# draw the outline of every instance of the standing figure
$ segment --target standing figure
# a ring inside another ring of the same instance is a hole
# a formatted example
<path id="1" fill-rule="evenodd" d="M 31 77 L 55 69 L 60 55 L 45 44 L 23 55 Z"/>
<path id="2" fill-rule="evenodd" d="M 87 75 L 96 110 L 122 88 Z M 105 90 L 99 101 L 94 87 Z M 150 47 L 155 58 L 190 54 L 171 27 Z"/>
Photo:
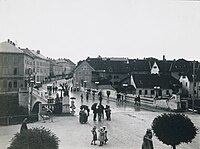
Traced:
<path id="1" fill-rule="evenodd" d="M 153 135 L 151 131 L 151 129 L 147 129 L 145 136 L 144 134 L 143 140 L 142 149 L 154 149 L 153 144 L 153 143 L 152 139 Z"/>
<path id="2" fill-rule="evenodd" d="M 83 93 L 81 93 L 81 104 L 83 101 Z"/>
<path id="3" fill-rule="evenodd" d="M 28 130 L 27 123 L 27 118 L 25 118 L 22 123 L 21 125 L 20 132 L 21 133 L 27 130 Z"/>
<path id="4" fill-rule="evenodd" d="M 92 145 L 96 145 L 95 140 L 96 142 L 97 138 L 96 126 L 94 126 L 92 130 L 91 130 L 93 138 L 91 142 L 91 146 Z M 93 143 L 94 143 L 95 144 L 93 144 Z"/>
<path id="5" fill-rule="evenodd" d="M 117 101 L 119 102 L 121 97 L 120 93 L 117 93 Z"/>
<path id="6" fill-rule="evenodd" d="M 108 99 L 110 95 L 110 91 L 105 92 L 107 93 L 107 97 Z"/>
<path id="7" fill-rule="evenodd" d="M 86 99 L 88 102 L 89 97 L 89 93 L 87 91 L 86 95 Z"/>
<path id="8" fill-rule="evenodd" d="M 97 103 L 95 103 L 91 106 L 91 110 L 93 110 L 93 121 L 96 121 L 97 111 L 98 111 L 97 108 Z"/>
<path id="9" fill-rule="evenodd" d="M 109 120 L 110 122 L 111 118 L 111 110 L 109 105 L 106 105 L 105 111 L 106 115 L 106 120 Z"/>
<path id="10" fill-rule="evenodd" d="M 106 126 L 103 126 L 104 134 L 104 144 L 106 144 L 108 140 L 107 133 Z"/>
<path id="11" fill-rule="evenodd" d="M 95 99 L 95 91 L 93 91 L 92 94 L 93 102 Z"/>
<path id="12" fill-rule="evenodd" d="M 99 137 L 98 138 L 100 142 L 100 145 L 98 146 L 103 146 L 104 142 L 104 129 L 101 127 L 100 126 L 99 133 Z"/>
<path id="13" fill-rule="evenodd" d="M 99 104 L 98 107 L 96 111 L 97 111 L 98 117 L 98 121 L 101 121 L 102 112 L 101 111 L 101 106 Z"/>

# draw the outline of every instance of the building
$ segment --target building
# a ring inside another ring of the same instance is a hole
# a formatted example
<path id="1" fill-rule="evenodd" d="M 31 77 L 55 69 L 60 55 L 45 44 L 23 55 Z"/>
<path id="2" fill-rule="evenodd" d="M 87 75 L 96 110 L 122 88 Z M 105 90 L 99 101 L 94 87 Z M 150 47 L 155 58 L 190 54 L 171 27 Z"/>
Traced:
<path id="1" fill-rule="evenodd" d="M 48 79 L 50 74 L 50 63 L 48 59 L 40 53 L 40 50 L 34 51 L 35 50 L 30 50 L 34 55 L 33 70 L 33 78 L 35 82 L 45 83 Z"/>
<path id="2" fill-rule="evenodd" d="M 0 43 L 0 85 L 0 93 L 9 93 L 7 92 L 17 93 L 19 88 L 20 87 L 24 87 L 25 85 L 25 77 L 24 79 L 25 73 L 25 69 L 30 66 L 27 66 L 30 64 L 24 63 L 24 62 L 31 59 L 32 58 L 25 54 L 24 53 L 24 52 L 15 46 L 15 43 L 10 40 L 8 40 L 8 41 Z"/>
<path id="3" fill-rule="evenodd" d="M 76 66 L 71 60 L 63 58 L 60 58 L 56 60 L 56 63 L 61 66 L 62 66 L 63 71 L 62 69 L 63 78 L 64 77 L 72 73 L 73 73 L 74 70 Z"/>

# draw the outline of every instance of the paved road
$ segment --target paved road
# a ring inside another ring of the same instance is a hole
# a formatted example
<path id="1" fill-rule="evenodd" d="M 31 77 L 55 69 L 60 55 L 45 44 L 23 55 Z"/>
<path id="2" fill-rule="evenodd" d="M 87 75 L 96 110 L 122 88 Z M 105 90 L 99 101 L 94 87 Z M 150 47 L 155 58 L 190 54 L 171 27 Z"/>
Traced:
<path id="1" fill-rule="evenodd" d="M 100 122 L 92 120 L 92 112 L 90 115 L 89 120 L 87 124 L 80 124 L 78 120 L 78 116 L 79 108 L 81 104 L 80 97 L 80 93 L 70 93 L 70 97 L 74 96 L 76 98 L 75 102 L 76 106 L 76 111 L 75 116 L 61 117 L 55 117 L 53 122 L 48 121 L 45 123 L 39 122 L 28 124 L 28 127 L 38 127 L 43 126 L 52 130 L 60 139 L 60 149 L 91 149 L 98 148 L 121 149 L 141 149 L 142 139 L 146 129 L 150 127 L 153 120 L 156 116 L 162 113 L 161 111 L 148 111 L 124 104 L 111 101 L 107 101 L 106 99 L 103 99 L 103 105 L 109 104 L 111 106 L 112 114 L 112 120 L 110 121 L 103 120 Z M 92 137 L 91 132 L 91 128 L 95 125 L 98 127 L 103 126 L 107 126 L 108 132 L 108 144 L 102 147 L 90 145 Z M 0 127 L 0 149 L 4 149 L 8 147 L 11 139 L 15 133 L 19 132 L 20 125 L 15 125 L 9 126 Z M 198 133 L 197 137 L 189 144 L 185 144 L 178 146 L 178 149 L 200 149 L 200 134 Z M 161 143 L 154 135 L 153 140 L 155 149 L 171 149 L 171 147 Z M 200 130 L 200 115 L 187 113 L 187 114 Z M 83 104 L 86 104 L 90 106 L 95 102 L 99 102 L 97 98 L 94 102 L 91 98 L 87 102 L 84 98 Z"/>

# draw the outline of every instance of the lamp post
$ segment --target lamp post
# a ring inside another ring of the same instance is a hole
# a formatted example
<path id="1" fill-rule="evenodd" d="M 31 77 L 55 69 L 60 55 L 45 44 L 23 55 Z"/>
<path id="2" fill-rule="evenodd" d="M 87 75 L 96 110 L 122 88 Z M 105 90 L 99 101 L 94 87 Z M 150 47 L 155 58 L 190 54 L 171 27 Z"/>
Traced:
<path id="1" fill-rule="evenodd" d="M 195 103 L 194 105 L 195 95 L 195 61 L 193 61 L 193 87 L 192 100 L 192 110 L 194 114 L 194 109 Z"/>
<path id="2" fill-rule="evenodd" d="M 85 81 L 87 80 L 83 81 L 84 85 L 85 89 L 86 87 L 86 85 L 87 81 Z"/>
<path id="3" fill-rule="evenodd" d="M 99 81 L 95 82 L 96 86 L 97 91 L 98 90 L 98 86 L 99 82 L 97 82 Z"/>
<path id="4" fill-rule="evenodd" d="M 160 86 L 156 86 L 154 87 L 155 93 L 155 98 L 157 99 L 158 98 L 158 94 L 160 89 Z"/>
<path id="5" fill-rule="evenodd" d="M 33 82 L 32 77 L 29 83 L 29 92 L 30 90 L 29 98 L 28 109 L 28 113 L 30 116 L 31 112 L 32 106 L 32 100 L 33 88 L 34 80 Z"/>

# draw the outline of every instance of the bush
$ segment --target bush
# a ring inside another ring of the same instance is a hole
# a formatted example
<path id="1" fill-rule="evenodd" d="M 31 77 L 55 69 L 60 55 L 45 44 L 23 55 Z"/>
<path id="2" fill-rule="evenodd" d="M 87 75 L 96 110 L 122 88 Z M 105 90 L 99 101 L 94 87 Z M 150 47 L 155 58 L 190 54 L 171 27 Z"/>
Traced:
<path id="1" fill-rule="evenodd" d="M 49 130 L 43 127 L 38 127 L 40 128 L 32 128 L 22 132 L 23 133 L 18 133 L 12 138 L 10 147 L 7 148 L 9 149 L 58 149 L 59 143 L 59 141 L 58 137 Z"/>
<path id="2" fill-rule="evenodd" d="M 171 114 L 173 113 L 166 114 L 166 113 L 159 116 L 157 117 L 153 120 L 152 127 L 153 130 L 158 139 L 164 143 L 165 144 L 170 145 L 175 149 L 177 145 L 181 144 L 182 143 L 187 143 L 192 142 L 192 139 L 194 139 L 197 133 L 197 129 L 188 117 L 183 114 Z"/>

